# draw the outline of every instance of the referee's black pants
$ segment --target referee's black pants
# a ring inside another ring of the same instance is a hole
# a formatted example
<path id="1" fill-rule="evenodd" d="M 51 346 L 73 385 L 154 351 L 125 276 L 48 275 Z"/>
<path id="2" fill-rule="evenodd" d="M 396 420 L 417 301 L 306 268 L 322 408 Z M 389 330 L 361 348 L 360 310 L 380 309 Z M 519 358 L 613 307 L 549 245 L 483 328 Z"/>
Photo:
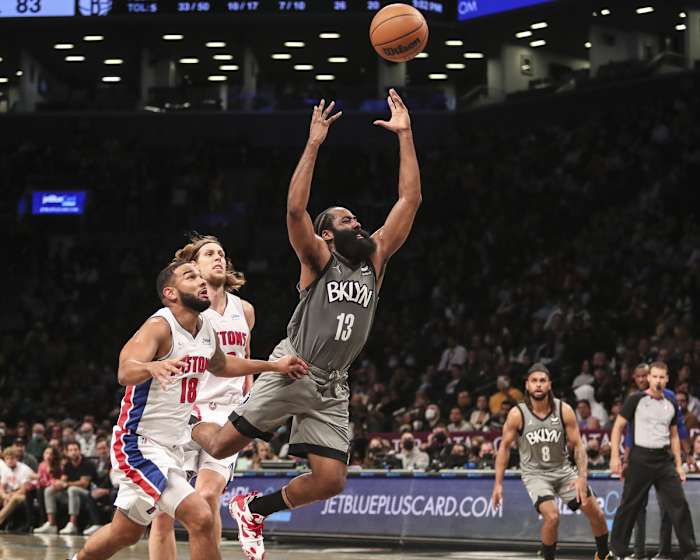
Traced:
<path id="1" fill-rule="evenodd" d="M 634 446 L 630 452 L 629 465 L 626 471 L 622 499 L 615 515 L 610 541 L 610 548 L 618 557 L 627 555 L 630 537 L 640 511 L 645 505 L 651 485 L 655 487 L 660 506 L 669 515 L 683 556 L 697 551 L 691 514 L 678 474 L 675 469 L 673 458 L 667 449 L 650 449 Z"/>

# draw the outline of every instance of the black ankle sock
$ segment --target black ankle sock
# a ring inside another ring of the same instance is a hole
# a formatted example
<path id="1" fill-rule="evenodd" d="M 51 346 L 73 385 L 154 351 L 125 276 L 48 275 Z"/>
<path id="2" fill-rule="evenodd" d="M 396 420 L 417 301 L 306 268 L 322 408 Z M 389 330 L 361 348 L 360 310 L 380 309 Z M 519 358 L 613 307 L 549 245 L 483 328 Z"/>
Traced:
<path id="1" fill-rule="evenodd" d="M 604 560 L 609 551 L 608 542 L 608 533 L 595 537 L 596 544 L 598 555 L 601 560 Z"/>
<path id="2" fill-rule="evenodd" d="M 556 544 L 557 543 L 555 543 L 551 545 L 547 545 L 543 543 L 542 545 L 543 555 L 544 560 L 555 560 Z"/>
<path id="3" fill-rule="evenodd" d="M 281 490 L 274 493 L 267 495 L 254 498 L 249 504 L 249 508 L 252 513 L 267 516 L 278 511 L 289 509 L 282 496 L 282 492 Z"/>

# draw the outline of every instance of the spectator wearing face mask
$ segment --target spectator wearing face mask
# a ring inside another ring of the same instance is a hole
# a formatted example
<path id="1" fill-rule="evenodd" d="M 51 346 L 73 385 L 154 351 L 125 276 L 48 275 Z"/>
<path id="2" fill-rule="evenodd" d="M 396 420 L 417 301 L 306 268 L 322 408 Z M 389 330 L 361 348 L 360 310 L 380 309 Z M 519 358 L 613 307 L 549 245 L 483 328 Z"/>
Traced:
<path id="1" fill-rule="evenodd" d="M 93 425 L 89 422 L 85 422 L 81 425 L 80 432 L 76 435 L 76 440 L 80 445 L 82 452 L 85 457 L 94 457 L 96 453 L 96 437 Z"/>
<path id="2" fill-rule="evenodd" d="M 588 439 L 586 447 L 588 458 L 588 466 L 589 470 L 603 470 L 608 468 L 608 458 L 601 452 L 600 441 L 596 438 L 592 437 Z"/>
<path id="3" fill-rule="evenodd" d="M 495 416 L 500 412 L 502 403 L 506 400 L 510 400 L 516 402 L 516 403 L 522 401 L 524 396 L 520 390 L 511 386 L 511 379 L 509 375 L 499 375 L 497 379 L 497 392 L 491 395 L 489 399 L 489 407 L 491 414 Z"/>
<path id="4" fill-rule="evenodd" d="M 39 423 L 35 423 L 32 428 L 32 436 L 26 447 L 26 451 L 34 457 L 38 462 L 43 456 L 43 452 L 48 446 L 48 442 L 45 437 L 45 429 L 43 424 Z"/>
<path id="5" fill-rule="evenodd" d="M 430 458 L 428 454 L 419 449 L 412 434 L 408 433 L 404 433 L 401 437 L 400 446 L 401 444 L 401 451 L 397 456 L 401 461 L 402 468 L 411 470 L 418 469 L 423 470 L 427 468 L 430 462 Z"/>
<path id="6" fill-rule="evenodd" d="M 431 430 L 435 428 L 441 421 L 441 412 L 439 406 L 435 404 L 431 404 L 426 408 L 425 415 L 425 419 L 427 424 L 425 427 L 426 429 Z"/>

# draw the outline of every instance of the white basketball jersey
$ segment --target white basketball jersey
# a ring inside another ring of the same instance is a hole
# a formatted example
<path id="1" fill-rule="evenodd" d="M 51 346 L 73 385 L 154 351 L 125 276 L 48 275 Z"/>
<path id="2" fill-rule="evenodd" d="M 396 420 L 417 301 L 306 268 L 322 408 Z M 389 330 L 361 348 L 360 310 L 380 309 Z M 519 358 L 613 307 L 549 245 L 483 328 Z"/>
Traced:
<path id="1" fill-rule="evenodd" d="M 200 386 L 196 402 L 199 414 L 203 420 L 214 422 L 221 424 L 225 422 L 235 406 L 242 400 L 245 376 L 230 378 L 217 377 L 207 371 Z M 219 344 L 225 354 L 245 357 L 246 351 L 246 346 L 250 333 L 240 298 L 226 292 L 227 303 L 222 315 L 210 308 L 203 313 L 207 318 L 216 332 Z"/>
<path id="2" fill-rule="evenodd" d="M 216 351 L 216 333 L 205 316 L 200 314 L 202 324 L 195 338 L 181 326 L 167 307 L 154 313 L 153 317 L 162 317 L 168 322 L 171 331 L 172 345 L 170 352 L 160 360 L 186 357 L 187 364 L 181 374 L 172 376 L 173 381 L 167 390 L 163 390 L 160 384 L 151 378 L 136 386 L 128 386 L 122 400 L 121 409 L 115 432 L 125 432 L 147 437 L 160 444 L 167 446 L 185 445 L 190 439 L 189 420 L 200 387 L 208 369 L 209 361 Z"/>

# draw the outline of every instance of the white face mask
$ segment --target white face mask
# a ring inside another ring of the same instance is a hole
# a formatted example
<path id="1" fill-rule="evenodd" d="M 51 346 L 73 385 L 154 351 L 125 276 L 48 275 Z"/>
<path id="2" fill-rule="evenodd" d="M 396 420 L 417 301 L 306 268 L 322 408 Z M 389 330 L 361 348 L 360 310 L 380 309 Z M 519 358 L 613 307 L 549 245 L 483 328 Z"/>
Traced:
<path id="1" fill-rule="evenodd" d="M 435 419 L 437 415 L 437 413 L 435 409 L 429 408 L 431 409 L 426 410 L 425 416 L 427 421 L 431 421 Z"/>

